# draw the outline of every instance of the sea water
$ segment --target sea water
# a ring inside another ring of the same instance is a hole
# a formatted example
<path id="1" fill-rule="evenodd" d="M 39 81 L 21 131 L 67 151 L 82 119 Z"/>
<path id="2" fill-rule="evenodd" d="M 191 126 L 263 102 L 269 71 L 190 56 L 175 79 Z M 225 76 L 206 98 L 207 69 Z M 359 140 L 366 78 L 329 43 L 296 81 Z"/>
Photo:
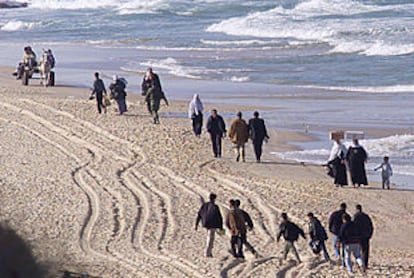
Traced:
<path id="1" fill-rule="evenodd" d="M 380 163 L 383 155 L 390 155 L 395 174 L 394 181 L 401 186 L 413 185 L 411 179 L 414 175 L 414 144 L 411 135 L 414 129 L 414 23 L 414 3 L 410 0 L 275 0 L 248 1 L 244 0 L 88 0 L 28 0 L 29 8 L 6 10 L 0 10 L 0 64 L 14 66 L 22 54 L 22 47 L 31 44 L 39 56 L 42 48 L 52 48 L 57 58 L 57 81 L 77 86 L 90 87 L 93 71 L 100 70 L 107 81 L 112 74 L 124 75 L 130 79 L 130 89 L 138 92 L 140 79 L 146 67 L 151 66 L 160 74 L 167 94 L 176 99 L 188 99 L 195 91 L 202 92 L 206 101 L 268 107 L 263 113 L 270 127 L 307 131 L 321 140 L 308 144 L 298 144 L 306 150 L 277 155 L 302 161 L 325 162 L 331 143 L 327 138 L 327 130 L 340 128 L 357 130 L 374 129 L 392 130 L 384 138 L 369 136 L 363 143 L 370 155 L 369 169 Z M 370 179 L 380 176 L 370 171 Z"/>

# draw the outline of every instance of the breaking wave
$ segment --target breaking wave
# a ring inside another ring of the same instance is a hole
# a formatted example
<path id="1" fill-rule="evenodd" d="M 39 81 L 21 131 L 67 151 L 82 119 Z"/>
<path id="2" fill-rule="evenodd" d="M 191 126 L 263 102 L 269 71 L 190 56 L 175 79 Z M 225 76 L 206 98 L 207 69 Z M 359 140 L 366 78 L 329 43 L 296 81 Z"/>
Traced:
<path id="1" fill-rule="evenodd" d="M 15 31 L 24 30 L 30 30 L 42 25 L 42 23 L 40 22 L 28 22 L 18 21 L 12 20 L 2 25 L 0 22 L 0 30 L 5 31 L 11 32 Z"/>

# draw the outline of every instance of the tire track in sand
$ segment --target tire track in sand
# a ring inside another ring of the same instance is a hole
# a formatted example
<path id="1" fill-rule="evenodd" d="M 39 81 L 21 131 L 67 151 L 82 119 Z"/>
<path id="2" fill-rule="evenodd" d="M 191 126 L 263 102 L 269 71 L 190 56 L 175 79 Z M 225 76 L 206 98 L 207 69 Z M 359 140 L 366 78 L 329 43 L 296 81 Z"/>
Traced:
<path id="1" fill-rule="evenodd" d="M 111 140 L 119 142 L 126 143 L 131 147 L 132 144 L 128 141 L 117 137 L 98 127 L 86 121 L 76 119 L 72 114 L 66 112 L 60 111 L 46 105 L 40 104 L 45 108 L 52 111 L 64 116 L 69 116 L 73 120 L 88 128 L 93 130 L 101 135 L 105 136 L 110 137 Z M 167 203 L 167 210 L 168 218 L 172 220 L 172 224 L 174 227 L 174 222 L 171 210 L 170 200 L 168 195 L 163 193 L 162 191 L 156 191 L 155 189 L 156 194 L 160 195 Z M 188 270 L 188 265 L 191 265 L 192 269 L 190 270 L 194 276 L 194 271 L 199 267 L 193 265 L 189 262 L 185 262 L 185 264 L 179 263 L 177 265 L 183 268 Z M 140 154 L 143 154 L 142 150 L 134 146 L 134 153 L 138 149 Z M 171 258 L 167 260 L 169 264 L 174 263 Z M 173 259 L 178 259 L 183 260 L 173 255 Z M 146 159 L 144 155 L 142 165 Z M 122 178 L 122 173 L 118 176 Z M 162 233 L 165 234 L 165 228 Z M 168 220 L 163 221 L 168 223 Z M 130 165 L 131 169 L 133 165 Z M 158 259 L 161 257 L 157 257 Z"/>

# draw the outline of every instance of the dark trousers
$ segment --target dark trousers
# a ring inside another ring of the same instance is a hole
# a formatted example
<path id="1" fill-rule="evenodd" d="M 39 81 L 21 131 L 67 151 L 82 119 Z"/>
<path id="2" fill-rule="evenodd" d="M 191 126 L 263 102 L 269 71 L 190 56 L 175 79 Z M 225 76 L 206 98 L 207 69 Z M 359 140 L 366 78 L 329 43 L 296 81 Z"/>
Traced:
<path id="1" fill-rule="evenodd" d="M 369 246 L 369 239 L 365 238 L 361 240 L 361 249 L 362 255 L 364 262 L 366 268 L 368 268 L 369 255 L 369 251 L 370 247 Z"/>
<path id="2" fill-rule="evenodd" d="M 221 157 L 221 143 L 222 135 L 220 134 L 211 133 L 211 140 L 212 144 L 213 152 L 215 156 L 216 157 Z"/>
<path id="3" fill-rule="evenodd" d="M 262 153 L 262 150 L 263 140 L 255 140 L 253 141 L 254 151 L 256 156 L 256 160 L 259 161 L 260 161 Z"/>
<path id="4" fill-rule="evenodd" d="M 101 92 L 97 92 L 96 95 L 97 104 L 97 108 L 99 113 L 102 113 L 102 108 L 106 108 L 105 107 L 103 103 L 103 93 Z"/>
<path id="5" fill-rule="evenodd" d="M 193 115 L 192 120 L 193 130 L 195 134 L 196 135 L 200 135 L 202 131 L 202 128 L 203 116 L 200 112 L 199 115 Z"/>
<path id="6" fill-rule="evenodd" d="M 125 98 L 119 98 L 121 99 L 116 99 L 116 101 L 118 105 L 119 114 L 122 115 L 123 113 L 127 111 L 126 100 Z"/>
<path id="7" fill-rule="evenodd" d="M 231 242 L 231 250 L 234 257 L 243 257 L 243 251 L 242 246 L 243 248 L 243 243 L 241 237 L 237 236 L 232 236 L 231 239 L 230 244 Z"/>
<path id="8" fill-rule="evenodd" d="M 242 234 L 240 237 L 242 243 L 251 253 L 255 254 L 255 251 L 253 247 L 247 240 L 247 236 L 246 234 Z"/>

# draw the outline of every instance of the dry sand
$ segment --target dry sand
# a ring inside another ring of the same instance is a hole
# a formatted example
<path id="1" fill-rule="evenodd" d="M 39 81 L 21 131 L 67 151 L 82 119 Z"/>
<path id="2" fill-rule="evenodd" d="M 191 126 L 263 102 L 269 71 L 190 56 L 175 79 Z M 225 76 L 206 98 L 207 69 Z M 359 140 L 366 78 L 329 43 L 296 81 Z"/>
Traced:
<path id="1" fill-rule="evenodd" d="M 224 141 L 224 159 L 213 159 L 208 137 L 205 132 L 199 140 L 192 135 L 190 120 L 179 117 L 161 118 L 161 125 L 153 125 L 139 96 L 129 96 L 129 112 L 124 116 L 114 116 L 112 105 L 110 113 L 98 115 L 94 101 L 86 101 L 89 91 L 68 87 L 44 88 L 34 84 L 26 88 L 8 77 L 8 69 L 3 68 L 0 77 L 0 184 L 1 220 L 29 243 L 38 262 L 48 267 L 49 277 L 62 277 L 64 271 L 86 273 L 92 277 L 348 277 L 342 268 L 321 262 L 311 254 L 306 241 L 300 240 L 297 245 L 304 263 L 295 267 L 292 260 L 281 262 L 282 243 L 275 243 L 279 213 L 286 211 L 295 222 L 305 227 L 306 214 L 312 210 L 325 225 L 329 215 L 343 201 L 347 202 L 352 213 L 355 205 L 359 202 L 374 221 L 375 233 L 372 242 L 371 265 L 367 277 L 412 277 L 414 257 L 414 192 L 398 190 L 382 191 L 377 184 L 361 189 L 338 189 L 333 187 L 323 168 L 279 160 L 267 154 L 262 164 L 254 163 L 251 144 L 247 149 L 247 163 L 236 163 L 229 140 Z M 216 192 L 223 215 L 227 210 L 227 199 L 239 198 L 243 208 L 251 214 L 255 224 L 255 230 L 247 235 L 249 240 L 264 258 L 256 259 L 246 251 L 246 262 L 234 261 L 229 254 L 229 235 L 217 237 L 213 252 L 214 258 L 204 258 L 205 230 L 194 231 L 195 216 L 203 200 L 211 192 Z M 291 132 L 274 131 L 270 144 L 264 146 L 266 153 L 288 148 L 284 141 L 306 140 L 304 135 Z M 162 112 L 172 115 L 185 115 L 188 104 L 172 102 L 171 106 L 162 108 Z M 235 111 L 239 108 L 220 107 L 220 110 Z M 332 242 L 329 238 L 328 248 L 332 256 Z"/>

